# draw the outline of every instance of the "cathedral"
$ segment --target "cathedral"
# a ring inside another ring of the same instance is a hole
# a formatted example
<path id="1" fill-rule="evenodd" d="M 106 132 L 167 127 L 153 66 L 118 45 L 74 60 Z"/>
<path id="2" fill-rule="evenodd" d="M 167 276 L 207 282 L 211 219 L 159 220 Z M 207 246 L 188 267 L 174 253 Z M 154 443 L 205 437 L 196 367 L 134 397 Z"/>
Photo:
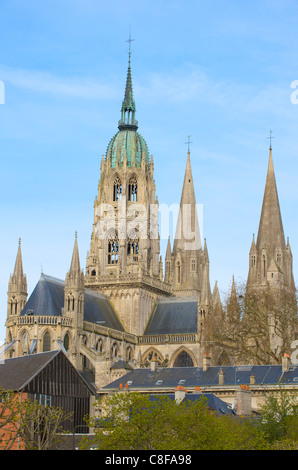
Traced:
<path id="1" fill-rule="evenodd" d="M 145 140 L 139 132 L 132 83 L 130 52 L 125 89 L 117 131 L 108 144 L 106 152 L 102 157 L 97 195 L 94 204 L 94 217 L 85 271 L 81 267 L 76 233 L 69 269 L 63 281 L 42 273 L 37 285 L 28 298 L 26 275 L 23 269 L 21 246 L 19 242 L 14 270 L 9 279 L 6 330 L 5 358 L 13 357 L 53 350 L 62 349 L 77 369 L 99 389 L 133 369 L 151 367 L 202 367 L 205 355 L 210 353 L 204 329 L 205 322 L 221 304 L 217 283 L 211 291 L 209 276 L 209 259 L 206 240 L 201 244 L 200 233 L 190 155 L 188 150 L 176 230 L 174 240 L 168 240 L 164 263 L 161 256 L 158 217 L 159 208 L 154 178 L 154 164 Z M 292 257 L 289 241 L 285 242 L 274 173 L 271 144 L 270 146 L 268 170 L 257 241 L 253 240 L 249 254 L 248 288 L 262 290 L 272 284 L 275 288 L 286 286 L 291 292 L 295 291 L 292 269 Z M 219 363 L 222 350 L 212 357 L 213 364 Z"/>

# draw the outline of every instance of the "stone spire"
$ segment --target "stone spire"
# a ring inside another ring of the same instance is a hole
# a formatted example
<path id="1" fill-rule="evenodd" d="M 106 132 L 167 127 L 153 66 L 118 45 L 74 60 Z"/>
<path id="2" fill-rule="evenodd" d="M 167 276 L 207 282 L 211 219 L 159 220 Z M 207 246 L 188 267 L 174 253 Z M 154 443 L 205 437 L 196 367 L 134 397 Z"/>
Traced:
<path id="1" fill-rule="evenodd" d="M 256 287 L 272 285 L 276 286 L 286 285 L 292 289 L 294 285 L 292 269 L 292 257 L 290 247 L 286 246 L 281 214 L 274 169 L 271 144 L 269 150 L 269 159 L 261 215 L 260 219 L 257 239 L 256 244 L 253 236 L 249 257 L 249 270 L 247 282 L 247 287 Z"/>
<path id="2" fill-rule="evenodd" d="M 13 275 L 10 276 L 8 288 L 8 315 L 14 314 L 19 315 L 24 307 L 28 296 L 27 289 L 27 281 L 23 271 L 22 255 L 21 248 L 21 239 L 19 239 L 19 243 Z"/>
<path id="3" fill-rule="evenodd" d="M 188 152 L 182 192 L 175 236 L 173 247 L 172 267 L 174 288 L 176 295 L 189 296 L 194 296 L 199 295 L 201 290 L 203 277 L 206 273 L 204 269 L 204 263 L 209 263 L 208 258 L 208 253 L 203 253 L 201 243 L 195 194 L 190 158 L 190 152 Z"/>
<path id="4" fill-rule="evenodd" d="M 22 256 L 21 249 L 21 239 L 19 239 L 19 243 L 18 248 L 16 260 L 14 269 L 13 278 L 20 279 L 18 280 L 23 280 L 24 277 L 23 270 Z"/>
<path id="5" fill-rule="evenodd" d="M 79 253 L 77 235 L 76 233 L 71 263 L 69 272 L 66 275 L 65 281 L 64 296 L 64 315 L 72 318 L 74 328 L 83 328 L 84 312 L 84 299 L 85 293 L 84 278 L 84 274 L 82 270 L 81 272 Z M 77 343 L 79 335 L 74 342 Z M 78 344 L 76 344 L 75 348 L 78 348 Z"/>
<path id="6" fill-rule="evenodd" d="M 281 244 L 283 250 L 285 247 L 285 240 L 280 209 L 277 189 L 272 156 L 272 149 L 270 146 L 269 153 L 269 158 L 266 182 L 262 208 L 256 247 L 267 246 L 271 252 L 275 249 L 276 242 L 279 236 Z"/>
<path id="7" fill-rule="evenodd" d="M 178 250 L 194 250 L 201 249 L 201 245 L 200 232 L 199 228 L 195 194 L 190 158 L 190 152 L 188 152 L 182 192 L 180 203 L 180 207 L 177 224 L 173 249 L 173 254 L 176 254 Z"/>
<path id="8" fill-rule="evenodd" d="M 125 93 L 121 109 L 121 119 L 119 122 L 119 130 L 128 129 L 128 128 L 137 130 L 138 124 L 135 118 L 135 114 L 136 110 L 135 103 L 133 96 L 132 80 L 131 71 L 131 65 L 130 60 L 131 54 L 129 51 L 129 58 L 127 75 L 126 82 Z"/>
<path id="9" fill-rule="evenodd" d="M 230 325 L 231 326 L 236 326 L 240 320 L 240 314 L 241 314 L 237 296 L 236 288 L 235 283 L 234 276 L 233 274 L 232 283 L 232 284 L 230 296 L 227 303 L 227 321 Z"/>
<path id="10" fill-rule="evenodd" d="M 73 251 L 71 264 L 70 269 L 66 276 L 65 291 L 70 290 L 74 292 L 77 291 L 84 291 L 84 275 L 82 270 L 81 272 L 80 263 L 78 246 L 77 237 L 77 232 L 75 235 L 75 239 Z"/>
<path id="11" fill-rule="evenodd" d="M 81 276 L 81 272 L 80 263 L 78 246 L 77 237 L 77 233 L 76 231 L 75 237 L 75 241 L 74 245 L 72 258 L 71 265 L 69 273 L 74 277 L 79 277 Z"/>

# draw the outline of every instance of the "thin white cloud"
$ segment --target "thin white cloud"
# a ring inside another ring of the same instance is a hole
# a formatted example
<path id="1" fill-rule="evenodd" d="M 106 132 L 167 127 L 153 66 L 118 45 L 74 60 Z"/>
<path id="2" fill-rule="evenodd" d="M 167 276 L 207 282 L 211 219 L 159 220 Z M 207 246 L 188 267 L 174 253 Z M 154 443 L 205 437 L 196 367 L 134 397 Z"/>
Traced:
<path id="1" fill-rule="evenodd" d="M 289 83 L 288 87 L 269 84 L 264 84 L 263 88 L 246 83 L 216 80 L 216 78 L 209 76 L 203 71 L 195 67 L 189 69 L 177 70 L 173 73 L 153 74 L 149 75 L 145 84 L 141 85 L 137 83 L 134 87 L 136 94 L 140 96 L 144 101 L 160 103 L 172 103 L 193 102 L 214 105 L 224 109 L 228 109 L 236 114 L 240 112 L 250 114 L 260 113 L 281 114 L 281 109 L 285 116 L 292 116 L 292 107 L 290 106 L 290 100 L 291 92 Z"/>
<path id="2" fill-rule="evenodd" d="M 5 67 L 0 67 L 0 76 L 2 81 L 7 85 L 11 85 L 16 87 L 30 90 L 34 92 L 66 96 L 74 98 L 99 99 L 111 99 L 118 95 L 118 90 L 109 83 L 104 83 L 83 77 L 58 77 L 52 74 L 45 72 L 25 70 L 23 69 L 13 69 Z"/>

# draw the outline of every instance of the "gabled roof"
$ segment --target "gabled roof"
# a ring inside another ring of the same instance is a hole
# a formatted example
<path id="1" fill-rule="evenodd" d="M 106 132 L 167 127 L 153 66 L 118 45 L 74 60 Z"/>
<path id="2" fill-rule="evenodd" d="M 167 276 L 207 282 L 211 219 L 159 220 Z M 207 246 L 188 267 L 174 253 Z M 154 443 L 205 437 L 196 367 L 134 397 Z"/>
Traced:
<path id="1" fill-rule="evenodd" d="M 42 274 L 40 279 L 27 302 L 21 314 L 24 315 L 29 311 L 35 315 L 61 316 L 64 306 L 64 281 Z M 101 324 L 103 326 L 121 331 L 124 331 L 123 327 L 117 315 L 113 309 L 108 299 L 103 295 L 89 289 L 85 289 L 84 306 L 84 320 L 89 322 Z"/>
<path id="2" fill-rule="evenodd" d="M 224 367 L 210 366 L 206 372 L 200 367 L 157 368 L 154 372 L 150 368 L 142 369 L 135 369 L 124 376 L 103 387 L 103 391 L 118 389 L 120 384 L 124 384 L 129 383 L 130 390 L 140 390 L 169 389 L 173 390 L 178 385 L 183 385 L 186 389 L 193 388 L 197 386 L 202 387 L 218 386 L 218 376 L 221 369 L 224 375 L 224 386 L 238 386 L 246 384 L 250 385 L 250 376 L 254 375 L 255 384 L 264 386 L 269 385 L 288 384 L 294 384 L 298 386 L 298 366 L 291 366 L 287 372 L 282 372 L 282 365 L 261 365 L 252 366 L 226 366 Z"/>
<path id="3" fill-rule="evenodd" d="M 62 350 L 56 350 L 41 353 L 33 354 L 7 359 L 0 363 L 0 386 L 6 390 L 17 391 L 21 391 L 29 387 L 30 389 L 30 383 L 48 366 L 56 369 L 58 364 L 65 364 L 73 371 L 79 382 L 83 384 L 85 392 L 93 395 L 95 394 L 94 389 L 92 386 L 72 364 Z M 59 379 L 68 379 L 59 373 Z M 73 377 L 71 381 L 73 388 Z M 51 383 L 47 385 L 53 385 L 52 381 Z M 69 374 L 65 374 L 69 377 Z"/>
<path id="4" fill-rule="evenodd" d="M 176 298 L 172 299 L 161 300 L 156 303 L 143 335 L 179 334 L 192 333 L 197 333 L 197 298 Z"/>
<path id="5" fill-rule="evenodd" d="M 0 386 L 7 390 L 20 391 L 50 362 L 62 351 L 53 351 L 19 357 L 8 359 L 0 363 Z"/>

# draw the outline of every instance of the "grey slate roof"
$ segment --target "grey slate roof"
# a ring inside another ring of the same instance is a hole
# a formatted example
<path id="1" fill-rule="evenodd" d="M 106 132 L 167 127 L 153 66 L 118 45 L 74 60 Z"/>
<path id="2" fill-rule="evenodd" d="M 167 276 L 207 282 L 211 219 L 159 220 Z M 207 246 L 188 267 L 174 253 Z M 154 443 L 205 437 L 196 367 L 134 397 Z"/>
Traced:
<path id="1" fill-rule="evenodd" d="M 15 358 L 8 359 L 0 363 L 0 386 L 6 390 L 19 391 L 23 389 L 32 378 L 40 372 L 60 351 L 53 351 L 30 355 L 23 356 Z"/>
<path id="2" fill-rule="evenodd" d="M 172 389 L 179 385 L 183 385 L 186 389 L 195 387 L 196 386 L 218 386 L 218 375 L 221 369 L 224 374 L 224 385 L 237 386 L 244 384 L 250 384 L 250 375 L 254 375 L 256 385 L 294 384 L 298 386 L 298 366 L 291 366 L 288 372 L 283 372 L 281 365 L 259 365 L 254 366 L 228 366 L 222 367 L 212 366 L 206 371 L 199 367 L 157 368 L 155 372 L 150 369 L 135 369 L 122 377 L 103 387 L 103 390 L 119 389 L 120 382 L 123 385 L 128 383 L 131 390 L 161 389 Z"/>
<path id="3" fill-rule="evenodd" d="M 38 315 L 61 316 L 64 305 L 64 281 L 42 274 L 40 279 L 28 300 L 21 314 L 24 315 L 30 310 L 34 312 L 34 315 Z M 103 326 L 121 331 L 124 331 L 123 327 L 117 315 L 114 311 L 108 299 L 103 295 L 88 289 L 85 290 L 84 307 L 84 320 L 93 323 L 99 323 Z"/>
<path id="4" fill-rule="evenodd" d="M 192 393 L 186 395 L 182 401 L 182 403 L 186 403 L 189 401 L 193 403 L 194 402 L 201 399 L 202 397 L 206 398 L 207 402 L 206 403 L 208 408 L 223 414 L 235 414 L 230 405 L 225 402 L 212 393 Z M 175 400 L 175 394 L 174 393 L 170 394 L 165 394 L 169 399 L 173 401 Z M 150 400 L 154 400 L 158 399 L 158 395 L 150 395 Z"/>
<path id="5" fill-rule="evenodd" d="M 197 333 L 197 298 L 176 298 L 174 299 L 167 299 L 158 301 L 154 308 L 145 330 L 144 335 L 176 334 Z"/>
<path id="6" fill-rule="evenodd" d="M 13 391 L 21 391 L 52 361 L 59 355 L 62 354 L 66 360 L 70 363 L 69 359 L 68 359 L 61 349 L 52 351 L 26 355 L 8 359 L 0 362 L 0 387 L 6 390 Z M 77 370 L 72 366 L 71 366 L 82 380 L 92 394 L 96 396 L 96 389 L 94 385 L 82 372 Z"/>

